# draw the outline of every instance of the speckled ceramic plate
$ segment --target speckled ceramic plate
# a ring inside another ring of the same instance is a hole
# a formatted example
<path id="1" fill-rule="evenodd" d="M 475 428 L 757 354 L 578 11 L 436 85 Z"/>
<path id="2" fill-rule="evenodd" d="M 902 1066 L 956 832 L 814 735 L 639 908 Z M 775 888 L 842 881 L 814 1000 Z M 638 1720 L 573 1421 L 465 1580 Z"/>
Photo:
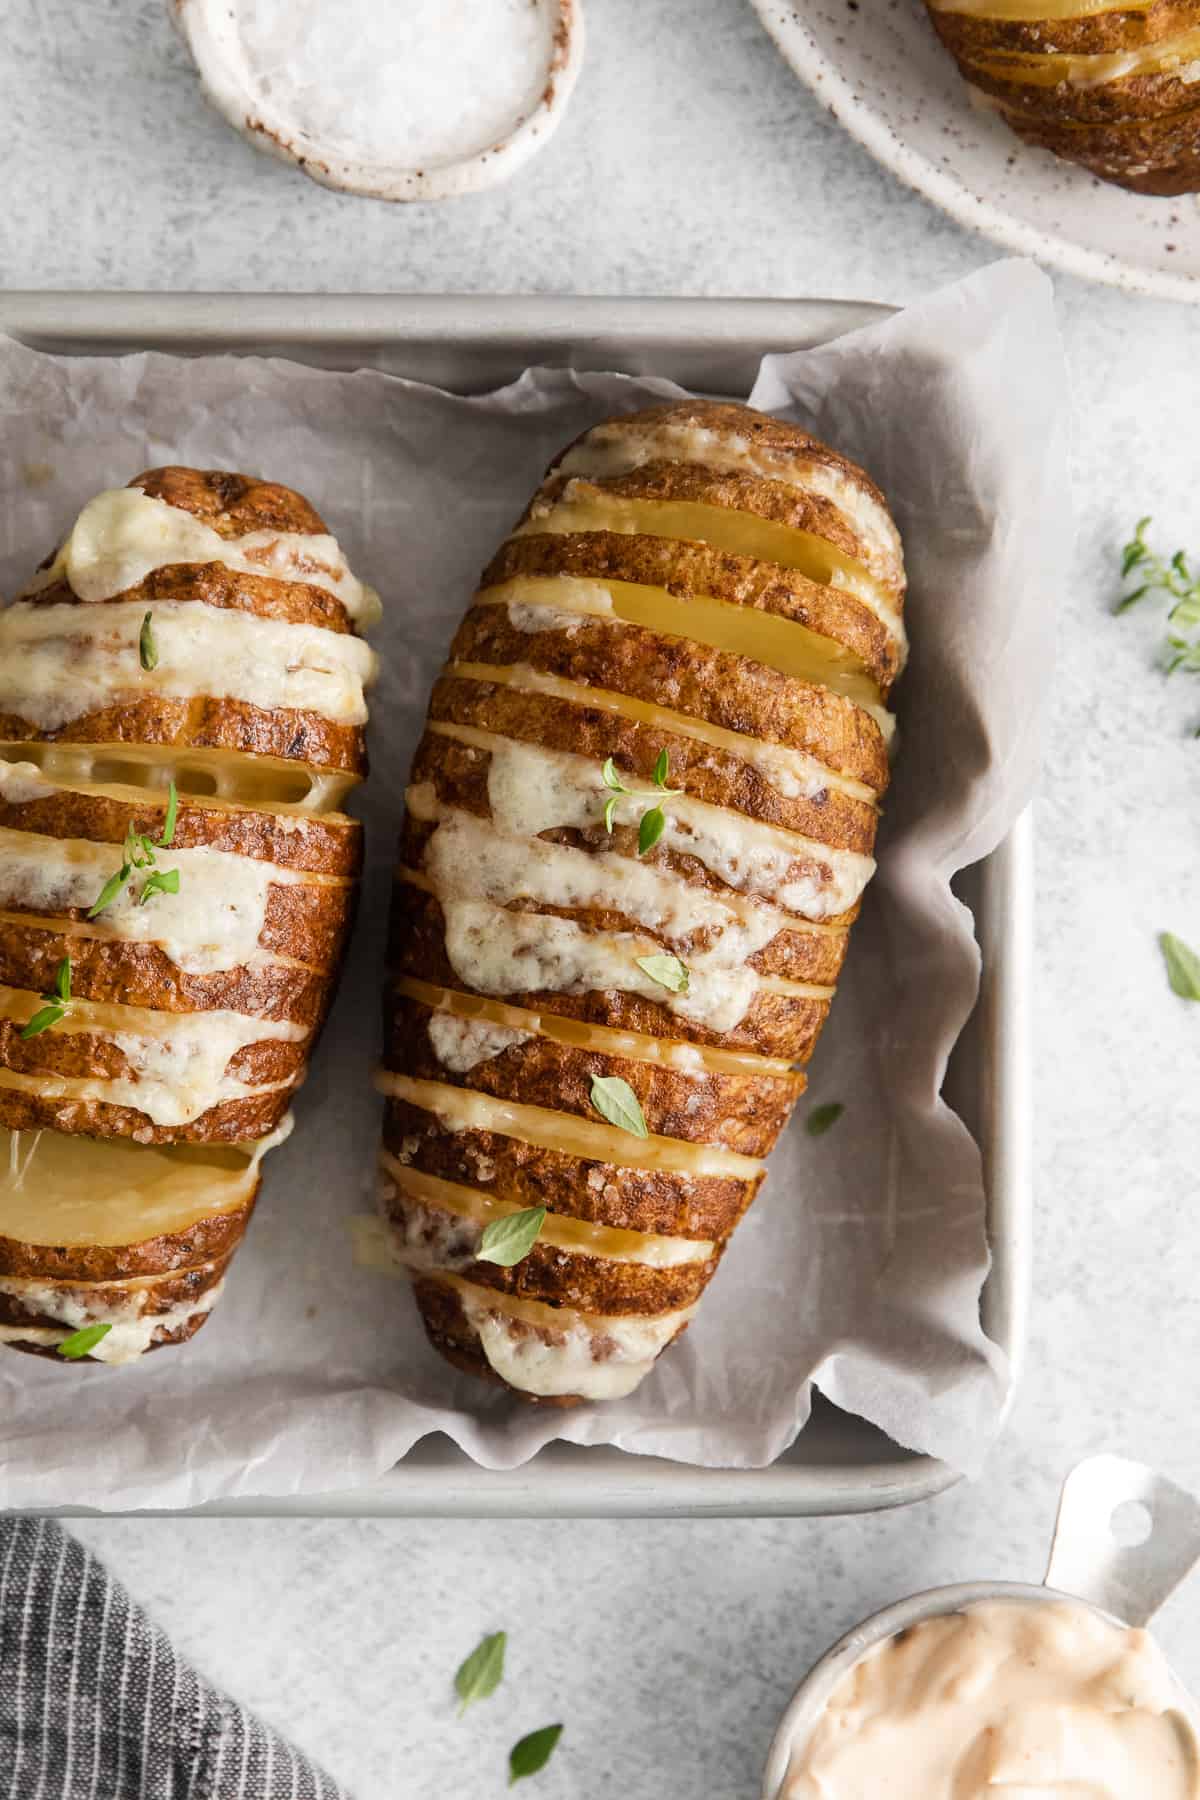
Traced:
<path id="1" fill-rule="evenodd" d="M 1200 303 L 1200 196 L 1166 199 L 1134 195 L 1106 184 L 1048 154 L 1021 144 L 996 117 L 973 106 L 957 70 L 936 39 L 920 0 L 805 0 L 798 6 L 751 0 L 790 65 L 852 135 L 886 167 L 957 219 L 1010 247 L 1082 277 L 1107 282 L 1132 292 Z"/>

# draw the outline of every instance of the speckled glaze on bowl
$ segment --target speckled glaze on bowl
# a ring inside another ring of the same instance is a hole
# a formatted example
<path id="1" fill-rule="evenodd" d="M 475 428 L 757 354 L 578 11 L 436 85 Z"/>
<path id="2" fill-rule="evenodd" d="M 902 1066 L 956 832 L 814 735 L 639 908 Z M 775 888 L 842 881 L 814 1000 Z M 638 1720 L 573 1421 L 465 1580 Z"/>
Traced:
<path id="1" fill-rule="evenodd" d="M 428 162 L 422 167 L 406 166 L 352 153 L 344 146 L 315 137 L 250 85 L 239 51 L 236 10 L 224 0 L 166 0 L 169 11 L 194 60 L 206 97 L 234 128 L 260 150 L 292 164 L 321 185 L 365 197 L 395 202 L 416 202 L 456 198 L 504 182 L 549 140 L 564 114 L 582 65 L 584 42 L 582 0 L 528 0 L 547 19 L 550 53 L 537 102 L 513 119 L 501 138 L 463 155 Z"/>
<path id="2" fill-rule="evenodd" d="M 846 129 L 883 165 L 958 220 L 1010 247 L 1084 278 L 1106 282 L 1134 293 L 1200 303 L 1200 196 L 1158 198 L 1128 194 L 1047 153 L 1021 144 L 995 116 L 974 106 L 957 69 L 934 35 L 921 0 L 805 0 L 802 6 L 782 5 L 776 0 L 750 0 L 790 65 Z"/>

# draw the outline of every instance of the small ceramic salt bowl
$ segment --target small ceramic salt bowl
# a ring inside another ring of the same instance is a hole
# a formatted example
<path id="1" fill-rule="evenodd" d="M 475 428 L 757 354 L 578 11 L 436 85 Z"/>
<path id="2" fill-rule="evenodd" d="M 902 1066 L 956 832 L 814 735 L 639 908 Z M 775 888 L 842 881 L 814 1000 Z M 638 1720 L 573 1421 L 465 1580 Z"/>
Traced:
<path id="1" fill-rule="evenodd" d="M 259 0 L 166 0 L 192 56 L 206 96 L 231 125 L 259 149 L 291 163 L 321 185 L 399 203 L 460 197 L 506 180 L 547 142 L 563 117 L 582 63 L 584 35 L 581 0 L 405 0 L 403 5 L 381 5 L 378 0 Z"/>

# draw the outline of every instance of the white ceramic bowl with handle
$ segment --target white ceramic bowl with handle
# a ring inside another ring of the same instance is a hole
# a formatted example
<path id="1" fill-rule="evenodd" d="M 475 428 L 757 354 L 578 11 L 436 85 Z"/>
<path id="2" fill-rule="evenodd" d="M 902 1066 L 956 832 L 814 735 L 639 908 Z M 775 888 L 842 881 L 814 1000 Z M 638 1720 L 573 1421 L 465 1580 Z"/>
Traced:
<path id="1" fill-rule="evenodd" d="M 763 1779 L 762 1800 L 780 1800 L 794 1756 L 803 1751 L 838 1685 L 865 1654 L 891 1637 L 922 1622 L 992 1600 L 1038 1603 L 1066 1602 L 1086 1604 L 1112 1624 L 1144 1626 L 1200 1559 L 1200 1502 L 1146 1466 L 1111 1456 L 1098 1456 L 1081 1463 L 1064 1483 L 1046 1583 L 1041 1585 L 985 1580 L 927 1590 L 894 1604 L 857 1625 L 822 1657 L 801 1683 L 782 1718 L 770 1748 Z M 1149 1528 L 1133 1543 L 1122 1526 L 1132 1509 L 1134 1522 Z"/>

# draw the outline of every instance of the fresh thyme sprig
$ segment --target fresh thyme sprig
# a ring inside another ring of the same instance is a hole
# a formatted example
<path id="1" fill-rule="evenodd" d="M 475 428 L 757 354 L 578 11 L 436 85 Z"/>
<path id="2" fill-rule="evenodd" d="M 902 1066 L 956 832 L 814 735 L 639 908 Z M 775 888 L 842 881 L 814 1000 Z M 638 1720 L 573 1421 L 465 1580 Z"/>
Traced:
<path id="1" fill-rule="evenodd" d="M 1161 595 L 1170 602 L 1166 620 L 1166 643 L 1164 649 L 1164 672 L 1169 675 L 1179 671 L 1195 674 L 1200 673 L 1200 572 L 1193 570 L 1184 551 L 1179 550 L 1166 562 L 1146 542 L 1146 533 L 1152 519 L 1148 516 L 1139 520 L 1132 539 L 1123 547 L 1121 571 L 1122 581 L 1136 575 L 1139 584 L 1122 597 L 1115 610 L 1122 614 L 1151 594 Z"/>
<path id="2" fill-rule="evenodd" d="M 178 869 L 159 870 L 155 867 L 157 850 L 169 847 L 174 839 L 178 810 L 178 795 L 175 783 L 171 780 L 163 828 L 157 840 L 136 832 L 131 822 L 127 828 L 120 867 L 106 881 L 87 915 L 89 920 L 95 918 L 116 900 L 137 870 L 151 870 L 134 899 L 134 904 L 143 904 L 157 893 L 178 893 L 180 876 Z"/>
<path id="3" fill-rule="evenodd" d="M 603 783 L 611 792 L 604 809 L 604 827 L 611 835 L 617 805 L 622 797 L 652 800 L 659 802 L 643 814 L 639 824 L 638 853 L 644 856 L 662 837 L 666 822 L 662 801 L 680 796 L 684 792 L 666 786 L 669 769 L 669 754 L 664 748 L 658 756 L 653 773 L 655 791 L 633 790 L 626 787 L 617 771 L 612 756 L 605 760 L 602 772 Z"/>

